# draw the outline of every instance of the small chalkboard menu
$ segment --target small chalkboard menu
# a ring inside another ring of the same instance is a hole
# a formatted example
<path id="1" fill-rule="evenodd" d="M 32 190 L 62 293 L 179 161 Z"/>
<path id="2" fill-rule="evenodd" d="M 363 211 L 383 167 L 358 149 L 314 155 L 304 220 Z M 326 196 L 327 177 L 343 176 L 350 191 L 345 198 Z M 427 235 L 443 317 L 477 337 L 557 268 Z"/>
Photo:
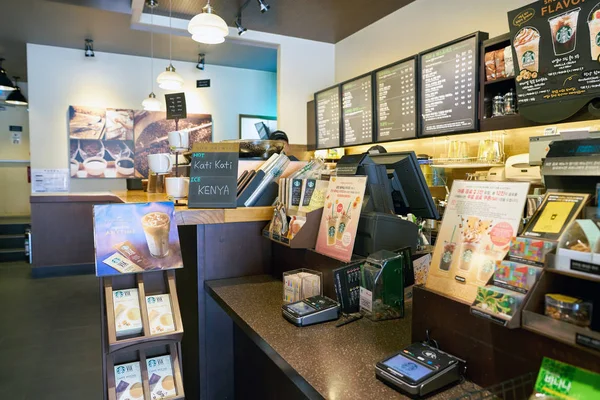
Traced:
<path id="1" fill-rule="evenodd" d="M 239 143 L 195 143 L 192 149 L 188 203 L 188 208 L 235 208 L 237 201 L 237 181 L 239 154 Z"/>
<path id="2" fill-rule="evenodd" d="M 478 129 L 478 93 L 479 41 L 488 35 L 479 32 L 440 46 L 420 54 L 420 92 L 421 136 L 428 136 L 452 133 L 475 131 Z"/>
<path id="3" fill-rule="evenodd" d="M 373 142 L 373 98 L 372 75 L 368 74 L 342 84 L 342 144 L 346 146 L 365 144 Z"/>
<path id="4" fill-rule="evenodd" d="M 317 149 L 326 149 L 340 146 L 340 88 L 338 84 L 336 86 L 326 89 L 315 94 L 317 145 Z"/>
<path id="5" fill-rule="evenodd" d="M 165 97 L 166 101 L 166 105 L 167 119 L 183 119 L 187 118 L 186 104 L 185 93 L 176 93 L 172 94 L 166 94 Z"/>
<path id="6" fill-rule="evenodd" d="M 516 84 L 519 113 L 525 118 L 542 123 L 549 123 L 561 121 L 573 115 L 593 99 L 600 96 L 600 1 L 550 1 L 546 0 L 531 4 L 508 13 L 516 79 Z"/>
<path id="7" fill-rule="evenodd" d="M 415 138 L 417 133 L 417 104 L 416 57 L 398 62 L 375 71 L 375 90 L 376 126 L 376 142 Z"/>

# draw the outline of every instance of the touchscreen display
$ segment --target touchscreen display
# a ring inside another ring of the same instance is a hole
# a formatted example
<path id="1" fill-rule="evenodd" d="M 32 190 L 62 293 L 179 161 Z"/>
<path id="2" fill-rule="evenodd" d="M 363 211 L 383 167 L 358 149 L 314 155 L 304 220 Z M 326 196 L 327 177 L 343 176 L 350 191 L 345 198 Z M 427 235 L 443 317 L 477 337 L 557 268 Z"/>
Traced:
<path id="1" fill-rule="evenodd" d="M 289 308 L 298 314 L 298 315 L 303 316 L 311 312 L 315 311 L 315 309 L 303 302 L 299 302 L 292 304 L 288 305 L 288 309 Z"/>
<path id="2" fill-rule="evenodd" d="M 401 355 L 397 355 L 383 362 L 383 366 L 384 365 L 390 368 L 415 381 L 419 381 L 419 380 L 433 372 L 433 371 L 421 365 L 416 362 L 405 357 Z"/>

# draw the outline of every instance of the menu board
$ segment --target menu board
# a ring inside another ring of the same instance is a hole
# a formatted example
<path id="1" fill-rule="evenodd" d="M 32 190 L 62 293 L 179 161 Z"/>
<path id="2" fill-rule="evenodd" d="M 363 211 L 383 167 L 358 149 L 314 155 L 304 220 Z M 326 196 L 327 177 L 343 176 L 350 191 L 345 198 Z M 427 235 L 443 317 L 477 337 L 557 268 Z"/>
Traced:
<path id="1" fill-rule="evenodd" d="M 472 37 L 447 44 L 420 55 L 420 76 L 421 80 L 420 103 L 422 119 L 421 128 L 421 135 L 427 136 L 476 130 L 478 126 L 477 122 L 477 104 L 478 44 L 478 35 L 473 35 Z"/>
<path id="2" fill-rule="evenodd" d="M 546 0 L 534 3 L 508 13 L 513 52 L 515 59 L 517 96 L 520 114 L 533 121 L 544 123 L 561 121 L 576 113 L 591 100 L 600 95 L 600 1 L 555 1 Z"/>
<path id="3" fill-rule="evenodd" d="M 315 94 L 316 119 L 317 145 L 317 149 L 326 149 L 340 146 L 340 95 L 339 86 L 335 86 Z"/>
<path id="4" fill-rule="evenodd" d="M 416 58 L 407 61 L 403 61 L 376 71 L 375 76 L 376 93 L 375 97 L 377 117 L 377 141 L 384 141 L 415 138 L 417 125 L 416 115 Z"/>
<path id="5" fill-rule="evenodd" d="M 168 120 L 173 119 L 183 119 L 187 118 L 186 104 L 185 93 L 180 93 L 166 94 L 165 97 L 166 101 L 167 117 Z"/>
<path id="6" fill-rule="evenodd" d="M 342 121 L 343 137 L 342 142 L 344 146 L 364 144 L 373 142 L 373 104 L 372 77 L 371 74 L 355 79 L 342 85 Z"/>

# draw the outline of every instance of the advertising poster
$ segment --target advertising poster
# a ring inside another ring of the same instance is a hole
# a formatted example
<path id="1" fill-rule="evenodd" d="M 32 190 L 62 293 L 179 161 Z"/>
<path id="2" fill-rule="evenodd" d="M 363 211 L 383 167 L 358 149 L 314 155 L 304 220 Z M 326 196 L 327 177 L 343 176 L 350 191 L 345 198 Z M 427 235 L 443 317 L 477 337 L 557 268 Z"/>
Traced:
<path id="1" fill-rule="evenodd" d="M 179 238 L 176 224 L 174 218 L 174 205 L 170 202 L 157 202 L 153 203 L 119 204 L 94 205 L 94 239 L 96 255 L 96 273 L 98 277 L 158 270 L 174 269 L 183 267 Z"/>
<path id="2" fill-rule="evenodd" d="M 471 305 L 476 298 L 478 286 L 485 285 L 493 274 L 496 262 L 504 258 L 509 248 L 511 239 L 516 236 L 524 208 L 529 187 L 529 182 L 454 181 L 447 208 L 446 208 L 434 251 L 426 283 L 427 288 Z"/>
<path id="3" fill-rule="evenodd" d="M 331 177 L 325 199 L 325 204 L 318 234 L 316 248 L 317 252 L 348 263 L 352 256 L 366 185 L 367 177 Z"/>
<path id="4" fill-rule="evenodd" d="M 508 13 L 510 30 L 515 59 L 517 90 L 520 115 L 538 122 L 552 122 L 568 118 L 600 94 L 600 0 L 541 0 Z"/>

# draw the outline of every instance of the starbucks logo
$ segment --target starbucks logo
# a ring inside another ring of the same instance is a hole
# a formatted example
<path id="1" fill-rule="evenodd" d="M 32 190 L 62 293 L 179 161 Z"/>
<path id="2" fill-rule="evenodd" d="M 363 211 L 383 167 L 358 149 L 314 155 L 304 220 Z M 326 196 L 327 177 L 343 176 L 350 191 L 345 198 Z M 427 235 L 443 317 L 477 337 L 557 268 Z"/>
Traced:
<path id="1" fill-rule="evenodd" d="M 565 25 L 560 28 L 557 32 L 556 37 L 556 41 L 562 44 L 563 44 L 567 42 L 572 38 L 573 34 L 573 29 L 569 26 Z"/>
<path id="2" fill-rule="evenodd" d="M 329 226 L 328 232 L 328 236 L 330 237 L 334 237 L 335 235 L 336 230 L 334 226 L 330 227 Z"/>
<path id="3" fill-rule="evenodd" d="M 124 295 L 122 291 L 117 291 L 115 294 L 116 297 L 118 298 L 122 298 Z"/>
<path id="4" fill-rule="evenodd" d="M 149 360 L 148 362 L 148 366 L 151 367 L 155 367 L 157 363 L 156 362 L 155 360 Z"/>
<path id="5" fill-rule="evenodd" d="M 338 229 L 339 233 L 343 233 L 345 230 L 345 223 L 341 222 L 339 225 Z"/>
<path id="6" fill-rule="evenodd" d="M 600 32 L 596 35 L 595 40 L 596 46 L 600 46 Z"/>
<path id="7" fill-rule="evenodd" d="M 525 67 L 533 65 L 535 62 L 535 53 L 532 51 L 527 51 L 523 54 L 522 59 L 522 65 Z"/>
<path id="8" fill-rule="evenodd" d="M 117 374 L 120 374 L 118 375 L 125 373 L 125 367 L 121 366 L 118 366 L 116 372 L 117 370 Z"/>
<path id="9" fill-rule="evenodd" d="M 452 253 L 448 251 L 446 251 L 445 253 L 444 251 L 442 258 L 443 262 L 448 263 L 452 260 Z"/>
<path id="10" fill-rule="evenodd" d="M 312 188 L 316 185 L 315 184 L 313 181 L 309 181 L 308 183 L 308 187 Z"/>

